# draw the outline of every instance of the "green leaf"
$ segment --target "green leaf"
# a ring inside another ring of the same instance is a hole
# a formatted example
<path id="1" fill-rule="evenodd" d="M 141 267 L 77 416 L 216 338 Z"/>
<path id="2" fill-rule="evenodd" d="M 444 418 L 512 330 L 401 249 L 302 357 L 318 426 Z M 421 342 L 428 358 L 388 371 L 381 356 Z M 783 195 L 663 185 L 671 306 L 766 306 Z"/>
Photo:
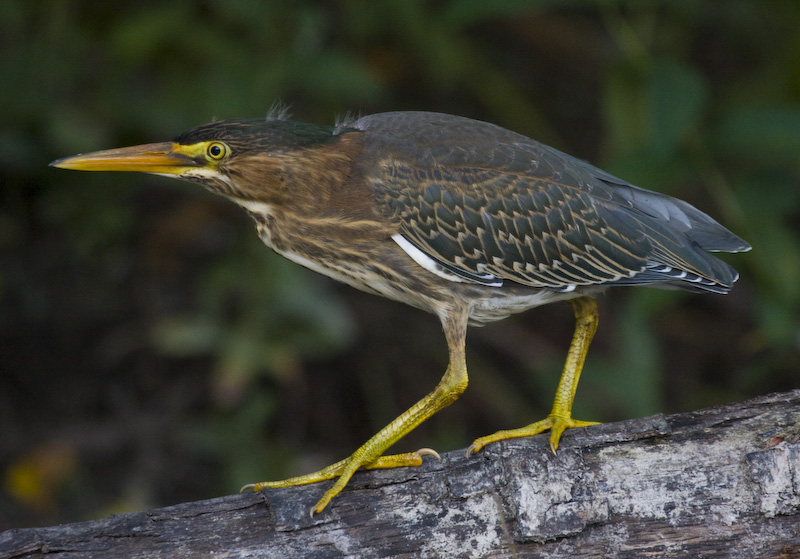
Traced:
<path id="1" fill-rule="evenodd" d="M 703 77 L 690 67 L 675 61 L 659 60 L 652 66 L 648 81 L 650 124 L 650 143 L 655 151 L 662 154 L 673 153 L 679 145 L 698 125 L 707 102 L 708 95 L 706 83 Z"/>
<path id="2" fill-rule="evenodd" d="M 570 2 L 563 0 L 504 0 L 500 1 L 484 0 L 456 0 L 449 3 L 444 13 L 444 21 L 455 27 L 464 27 L 481 23 L 491 19 L 498 19 L 512 16 L 521 12 L 528 14 L 557 6 L 563 9 L 566 5 L 573 4 L 594 5 L 595 0 L 574 0 Z"/>
<path id="3" fill-rule="evenodd" d="M 219 329 L 213 321 L 206 317 L 197 316 L 195 317 L 171 317 L 163 320 L 155 325 L 152 334 L 152 339 L 156 347 L 168 354 L 178 356 L 191 356 L 204 354 L 212 352 L 217 347 L 220 334 Z"/>
<path id="4" fill-rule="evenodd" d="M 732 113 L 720 123 L 713 133 L 713 138 L 716 146 L 724 154 L 741 157 L 771 165 L 779 161 L 797 164 L 800 158 L 800 108 L 796 106 L 783 106 L 781 107 L 745 107 Z"/>
<path id="5" fill-rule="evenodd" d="M 605 87 L 604 108 L 606 119 L 614 145 L 620 152 L 651 152 L 659 158 L 667 159 L 677 151 L 683 141 L 697 128 L 706 105 L 708 95 L 705 80 L 690 67 L 672 61 L 657 60 L 643 70 L 625 64 L 614 69 L 609 73 Z"/>

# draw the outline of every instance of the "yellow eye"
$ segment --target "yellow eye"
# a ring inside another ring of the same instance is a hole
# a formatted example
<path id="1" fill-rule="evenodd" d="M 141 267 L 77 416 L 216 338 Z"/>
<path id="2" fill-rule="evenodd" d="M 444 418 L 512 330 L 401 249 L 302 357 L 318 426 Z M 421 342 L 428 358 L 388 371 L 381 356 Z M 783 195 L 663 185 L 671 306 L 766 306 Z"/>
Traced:
<path id="1" fill-rule="evenodd" d="M 217 161 L 221 160 L 227 156 L 229 152 L 229 149 L 227 145 L 221 142 L 214 142 L 209 144 L 206 150 L 206 153 L 209 159 L 215 160 Z"/>

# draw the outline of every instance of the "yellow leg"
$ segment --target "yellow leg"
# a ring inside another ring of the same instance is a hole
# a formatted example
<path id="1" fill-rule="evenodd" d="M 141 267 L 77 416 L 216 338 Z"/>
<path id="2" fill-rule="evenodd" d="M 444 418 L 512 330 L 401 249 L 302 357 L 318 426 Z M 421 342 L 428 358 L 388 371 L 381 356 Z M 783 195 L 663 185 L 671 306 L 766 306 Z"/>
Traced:
<path id="1" fill-rule="evenodd" d="M 250 489 L 257 491 L 265 488 L 284 487 L 313 483 L 339 477 L 334 484 L 311 510 L 311 514 L 322 512 L 328 504 L 346 485 L 354 473 L 361 468 L 389 468 L 403 466 L 417 466 L 421 464 L 423 454 L 439 455 L 429 449 L 422 449 L 417 452 L 386 456 L 381 455 L 396 442 L 434 414 L 454 401 L 466 389 L 468 381 L 464 349 L 468 314 L 467 308 L 461 308 L 441 317 L 449 349 L 449 363 L 446 372 L 434 390 L 377 433 L 348 458 L 314 473 L 274 482 L 264 482 L 246 485 L 241 490 Z"/>
<path id="2" fill-rule="evenodd" d="M 596 301 L 589 297 L 581 297 L 569 301 L 573 308 L 576 319 L 576 327 L 561 378 L 558 385 L 552 409 L 547 418 L 519 429 L 499 431 L 491 435 L 476 439 L 468 449 L 467 453 L 478 451 L 490 443 L 511 438 L 532 436 L 550 430 L 550 445 L 553 452 L 557 449 L 560 438 L 565 429 L 596 424 L 597 422 L 580 421 L 571 418 L 571 411 L 580 376 L 590 343 L 598 326 L 599 315 Z"/>

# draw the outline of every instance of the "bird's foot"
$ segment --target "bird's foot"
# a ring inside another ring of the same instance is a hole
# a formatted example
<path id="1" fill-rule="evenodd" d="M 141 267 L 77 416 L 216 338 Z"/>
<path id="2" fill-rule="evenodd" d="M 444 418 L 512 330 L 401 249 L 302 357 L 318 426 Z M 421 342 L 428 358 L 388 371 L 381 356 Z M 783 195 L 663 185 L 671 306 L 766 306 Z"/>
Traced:
<path id="1" fill-rule="evenodd" d="M 505 439 L 533 436 L 539 434 L 550 429 L 550 446 L 553 453 L 558 447 L 561 436 L 566 429 L 586 426 L 598 424 L 598 422 L 584 421 L 576 420 L 568 416 L 554 415 L 552 414 L 545 419 L 521 428 L 510 430 L 499 431 L 493 434 L 476 439 L 467 450 L 467 455 L 474 452 L 477 452 L 490 443 L 497 442 Z"/>
<path id="2" fill-rule="evenodd" d="M 422 462 L 422 457 L 426 455 L 434 456 L 439 461 L 441 456 L 434 450 L 427 447 L 414 452 L 383 456 L 371 461 L 365 461 L 357 452 L 348 458 L 331 465 L 315 473 L 289 478 L 284 480 L 249 484 L 242 487 L 240 491 L 251 490 L 256 492 L 266 488 L 274 488 L 295 486 L 309 484 L 332 479 L 338 477 L 336 483 L 330 488 L 310 511 L 312 516 L 323 511 L 330 501 L 344 488 L 355 471 L 361 468 L 370 469 L 421 466 Z"/>

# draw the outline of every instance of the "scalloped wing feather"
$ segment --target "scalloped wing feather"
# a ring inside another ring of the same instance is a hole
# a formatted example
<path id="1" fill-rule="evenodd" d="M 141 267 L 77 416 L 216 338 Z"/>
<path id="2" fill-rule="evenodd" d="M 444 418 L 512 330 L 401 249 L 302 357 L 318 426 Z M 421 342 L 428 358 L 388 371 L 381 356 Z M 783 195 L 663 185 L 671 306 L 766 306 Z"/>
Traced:
<path id="1" fill-rule="evenodd" d="M 702 212 L 680 200 L 633 186 L 587 163 L 522 136 L 487 123 L 435 113 L 383 113 L 356 121 L 355 126 L 391 144 L 392 158 L 381 158 L 375 163 L 383 172 L 372 175 L 372 188 L 377 200 L 398 220 L 401 237 L 456 277 L 485 285 L 497 285 L 505 279 L 533 287 L 565 291 L 588 285 L 664 284 L 687 289 L 726 292 L 738 276 L 731 267 L 705 251 L 747 251 L 749 245 Z"/>

